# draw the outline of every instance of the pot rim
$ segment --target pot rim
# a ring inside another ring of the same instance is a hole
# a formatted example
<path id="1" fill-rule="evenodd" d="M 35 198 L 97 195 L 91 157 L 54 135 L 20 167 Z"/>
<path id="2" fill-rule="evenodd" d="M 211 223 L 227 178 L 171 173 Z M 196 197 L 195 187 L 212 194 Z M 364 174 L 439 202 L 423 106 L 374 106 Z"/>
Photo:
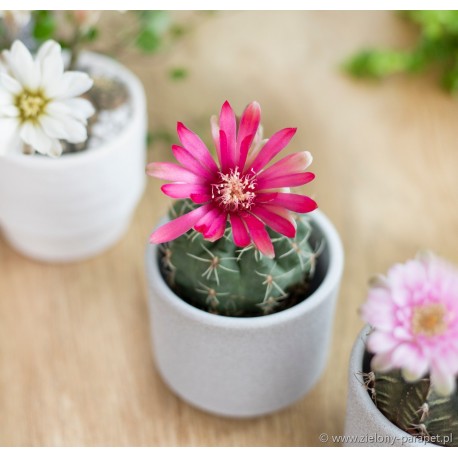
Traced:
<path id="1" fill-rule="evenodd" d="M 52 168 L 59 169 L 67 167 L 72 167 L 74 163 L 85 163 L 110 154 L 113 149 L 113 144 L 124 141 L 126 137 L 132 136 L 132 132 L 136 129 L 138 122 L 143 122 L 141 118 L 143 117 L 146 110 L 146 97 L 142 84 L 136 75 L 125 66 L 114 59 L 103 54 L 86 51 L 81 54 L 80 58 L 83 65 L 94 64 L 94 66 L 107 67 L 111 69 L 113 73 L 125 83 L 130 94 L 132 107 L 132 114 L 125 125 L 119 133 L 113 137 L 107 139 L 99 146 L 87 149 L 74 154 L 65 154 L 54 160 L 39 154 L 28 155 L 20 154 L 6 154 L 0 157 L 1 160 L 21 165 L 23 167 L 31 169 Z"/>
<path id="2" fill-rule="evenodd" d="M 360 396 L 359 396 L 368 412 L 378 417 L 377 419 L 384 431 L 388 431 L 393 437 L 397 437 L 409 439 L 416 437 L 403 430 L 386 418 L 373 402 L 368 392 L 364 386 L 363 375 L 363 361 L 366 349 L 366 340 L 372 329 L 370 325 L 366 324 L 359 334 L 353 346 L 351 354 L 349 367 L 350 373 L 350 383 L 357 383 L 357 391 Z M 429 442 L 424 442 L 426 446 L 437 446 L 439 445 Z M 419 440 L 419 445 L 423 442 Z"/>
<path id="3" fill-rule="evenodd" d="M 146 254 L 149 279 L 155 281 L 150 285 L 163 299 L 180 314 L 185 315 L 191 320 L 214 327 L 244 329 L 265 328 L 284 324 L 292 321 L 321 305 L 323 301 L 331 291 L 337 289 L 343 272 L 344 257 L 343 246 L 337 231 L 329 219 L 318 209 L 310 213 L 313 222 L 317 225 L 325 239 L 329 252 L 329 265 L 324 277 L 317 289 L 303 301 L 283 311 L 260 317 L 232 317 L 216 315 L 209 313 L 191 305 L 176 295 L 169 287 L 163 278 L 158 266 L 157 257 L 158 245 L 148 244 Z"/>

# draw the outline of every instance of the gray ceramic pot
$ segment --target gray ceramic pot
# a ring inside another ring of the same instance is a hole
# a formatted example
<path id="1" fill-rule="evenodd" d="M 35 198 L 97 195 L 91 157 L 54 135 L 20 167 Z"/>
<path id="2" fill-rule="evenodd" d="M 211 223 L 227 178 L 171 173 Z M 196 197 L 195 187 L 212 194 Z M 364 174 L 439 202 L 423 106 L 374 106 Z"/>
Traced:
<path id="1" fill-rule="evenodd" d="M 322 279 L 317 289 L 304 301 L 287 310 L 267 316 L 251 318 L 234 318 L 214 315 L 193 307 L 175 295 L 164 281 L 158 267 L 158 247 L 147 246 L 146 262 L 149 285 L 153 351 L 159 371 L 170 388 L 182 398 L 198 408 L 224 416 L 243 417 L 262 415 L 285 407 L 302 397 L 318 380 L 325 366 L 330 343 L 334 310 L 343 268 L 343 250 L 339 236 L 330 221 L 318 210 L 311 215 L 314 228 L 324 237 L 326 247 L 319 259 L 317 273 Z"/>
<path id="2" fill-rule="evenodd" d="M 344 446 L 355 447 L 394 447 L 405 446 L 409 447 L 426 446 L 438 446 L 424 442 L 405 432 L 389 421 L 377 408 L 364 385 L 363 376 L 363 364 L 366 353 L 366 340 L 371 328 L 367 325 L 359 335 L 354 345 L 350 359 L 349 372 L 349 384 L 345 428 L 345 439 Z"/>

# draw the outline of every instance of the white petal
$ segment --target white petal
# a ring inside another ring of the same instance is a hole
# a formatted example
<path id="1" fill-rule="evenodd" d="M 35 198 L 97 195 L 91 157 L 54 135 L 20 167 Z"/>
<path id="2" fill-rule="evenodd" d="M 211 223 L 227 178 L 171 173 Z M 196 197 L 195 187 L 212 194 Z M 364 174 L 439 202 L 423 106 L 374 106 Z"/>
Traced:
<path id="1" fill-rule="evenodd" d="M 60 157 L 62 154 L 62 145 L 60 141 L 56 139 L 55 138 L 52 142 L 50 150 L 48 151 L 48 155 L 51 157 Z"/>
<path id="2" fill-rule="evenodd" d="M 13 94 L 12 95 L 10 91 L 4 90 L 0 85 L 0 106 L 8 105 L 12 105 L 14 103 L 14 99 Z"/>
<path id="3" fill-rule="evenodd" d="M 11 47 L 11 51 L 8 55 L 7 60 L 11 71 L 14 77 L 27 89 L 34 90 L 38 89 L 40 82 L 40 77 L 38 65 L 34 61 L 32 56 L 28 50 L 22 42 L 16 40 Z"/>
<path id="4" fill-rule="evenodd" d="M 73 99 L 58 101 L 54 101 L 49 103 L 46 108 L 46 113 L 55 118 L 58 118 L 62 116 L 69 116 L 77 119 L 82 122 L 85 122 L 87 118 L 93 115 L 95 111 L 91 103 L 84 99 L 71 98 Z"/>
<path id="5" fill-rule="evenodd" d="M 84 121 L 94 115 L 95 111 L 94 107 L 93 107 L 92 103 L 85 99 L 81 98 L 72 98 L 62 102 L 69 108 L 73 116 L 79 120 Z"/>
<path id="6" fill-rule="evenodd" d="M 23 89 L 22 85 L 17 80 L 5 73 L 0 73 L 0 83 L 5 90 L 15 95 L 16 94 L 20 93 Z"/>
<path id="7" fill-rule="evenodd" d="M 0 155 L 8 154 L 14 152 L 15 150 L 19 150 L 19 124 L 17 120 L 13 119 L 0 119 L 0 128 L 1 132 L 0 139 Z"/>
<path id="8" fill-rule="evenodd" d="M 64 72 L 64 64 L 60 47 L 56 42 L 48 41 L 40 48 L 37 57 L 37 63 L 39 66 L 41 74 L 41 80 L 40 84 L 48 98 L 52 98 L 59 85 Z"/>
<path id="9" fill-rule="evenodd" d="M 93 80 L 86 74 L 82 72 L 73 71 L 69 71 L 64 73 L 60 81 L 59 87 L 54 91 L 53 97 L 60 99 L 72 98 L 81 95 L 86 92 L 91 88 L 93 84 Z"/>
<path id="10" fill-rule="evenodd" d="M 20 131 L 20 135 L 23 141 L 27 144 L 31 146 L 38 152 L 42 154 L 48 154 L 51 152 L 53 144 L 52 139 L 47 136 L 40 126 L 35 125 L 29 122 L 23 124 Z"/>
<path id="11" fill-rule="evenodd" d="M 49 137 L 63 139 L 73 143 L 78 143 L 87 140 L 87 131 L 85 126 L 79 121 L 68 116 L 62 116 L 58 118 L 54 118 L 50 116 L 43 116 L 40 120 L 43 130 Z"/>
<path id="12" fill-rule="evenodd" d="M 1 117 L 15 118 L 19 117 L 19 110 L 16 106 L 12 105 L 2 105 L 4 106 L 0 106 L 0 123 L 1 121 Z"/>

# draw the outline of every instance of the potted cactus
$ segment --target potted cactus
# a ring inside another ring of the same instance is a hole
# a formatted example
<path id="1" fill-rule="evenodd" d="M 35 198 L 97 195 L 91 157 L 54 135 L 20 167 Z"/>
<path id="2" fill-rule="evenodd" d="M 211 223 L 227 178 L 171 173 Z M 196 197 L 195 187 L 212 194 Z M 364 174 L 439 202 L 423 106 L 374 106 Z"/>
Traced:
<path id="1" fill-rule="evenodd" d="M 406 263 L 395 265 L 385 277 L 378 277 L 372 283 L 367 301 L 362 308 L 362 315 L 369 325 L 361 333 L 354 347 L 350 361 L 349 388 L 346 423 L 347 445 L 356 446 L 378 445 L 405 446 L 431 445 L 442 446 L 458 446 L 458 394 L 455 389 L 458 371 L 458 269 L 431 253 L 424 253 Z"/>
<path id="2" fill-rule="evenodd" d="M 313 160 L 309 152 L 292 153 L 269 166 L 270 162 L 289 142 L 297 129 L 283 129 L 267 140 L 263 139 L 260 124 L 260 106 L 255 102 L 249 104 L 238 121 L 229 103 L 225 101 L 219 119 L 213 117 L 211 122 L 217 160 L 198 136 L 179 122 L 177 130 L 182 146 L 174 145 L 171 150 L 180 164 L 152 163 L 147 166 L 148 175 L 173 182 L 162 186 L 165 194 L 178 200 L 168 216 L 153 233 L 145 255 L 149 285 L 153 348 L 158 369 L 165 381 L 179 396 L 201 409 L 222 415 L 240 417 L 261 415 L 287 406 L 305 394 L 317 381 L 324 367 L 329 347 L 333 314 L 343 267 L 343 252 L 338 234 L 330 222 L 316 207 L 316 203 L 309 197 L 289 192 L 289 188 L 309 183 L 315 176 L 305 170 Z M 295 213 L 309 213 L 300 217 Z"/>

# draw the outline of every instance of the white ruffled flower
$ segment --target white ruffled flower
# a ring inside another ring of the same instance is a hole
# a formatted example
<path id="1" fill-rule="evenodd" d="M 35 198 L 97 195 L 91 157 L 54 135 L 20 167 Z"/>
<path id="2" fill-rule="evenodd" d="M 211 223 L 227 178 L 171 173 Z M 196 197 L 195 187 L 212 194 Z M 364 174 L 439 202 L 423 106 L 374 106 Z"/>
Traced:
<path id="1" fill-rule="evenodd" d="M 50 39 L 42 45 L 34 59 L 26 47 L 19 41 L 14 42 L 10 51 L 4 51 L 3 55 L 7 71 L 0 68 L 0 155 L 16 149 L 20 139 L 39 153 L 56 157 L 62 154 L 62 146 L 60 140 L 65 140 L 75 144 L 87 140 L 87 119 L 94 114 L 94 108 L 89 101 L 77 97 L 91 88 L 93 82 L 86 73 L 74 71 L 64 71 L 64 64 L 60 45 Z"/>

